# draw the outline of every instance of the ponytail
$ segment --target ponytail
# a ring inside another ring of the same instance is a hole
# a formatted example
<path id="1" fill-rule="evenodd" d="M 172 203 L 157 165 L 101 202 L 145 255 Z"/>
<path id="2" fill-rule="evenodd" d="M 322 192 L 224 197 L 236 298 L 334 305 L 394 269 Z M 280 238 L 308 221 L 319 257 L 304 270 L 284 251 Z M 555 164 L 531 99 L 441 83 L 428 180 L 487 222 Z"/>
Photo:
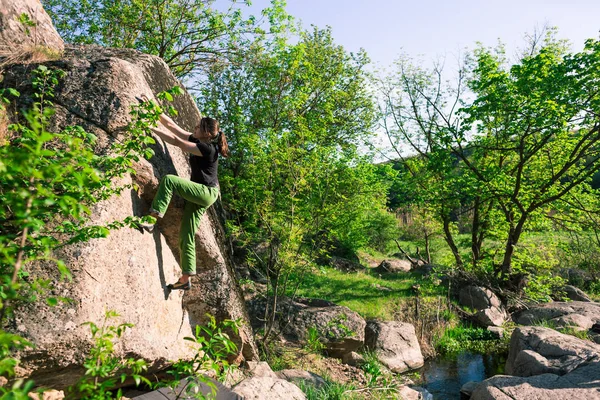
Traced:
<path id="1" fill-rule="evenodd" d="M 217 144 L 219 152 L 223 157 L 228 157 L 229 155 L 229 149 L 227 141 L 225 134 L 221 131 L 219 131 L 217 139 Z"/>
<path id="2" fill-rule="evenodd" d="M 227 141 L 224 133 L 220 130 L 219 126 L 219 122 L 215 119 L 207 117 L 203 117 L 200 122 L 198 126 L 201 131 L 209 133 L 212 138 L 210 143 L 216 144 L 219 153 L 224 157 L 229 157 L 229 149 Z"/>

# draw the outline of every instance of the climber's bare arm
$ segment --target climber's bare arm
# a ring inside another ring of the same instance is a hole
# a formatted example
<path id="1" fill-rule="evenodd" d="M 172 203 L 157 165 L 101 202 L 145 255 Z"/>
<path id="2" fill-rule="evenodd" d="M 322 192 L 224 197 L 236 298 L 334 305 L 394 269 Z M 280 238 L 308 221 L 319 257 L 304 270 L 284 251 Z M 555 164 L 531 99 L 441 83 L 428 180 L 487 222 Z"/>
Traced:
<path id="1" fill-rule="evenodd" d="M 181 139 L 187 141 L 191 133 L 185 130 L 180 127 L 168 116 L 164 114 L 160 114 L 160 120 L 161 124 L 167 128 L 171 132 Z"/>
<path id="2" fill-rule="evenodd" d="M 191 133 L 185 130 L 180 127 L 169 117 L 163 113 L 161 114 L 159 119 L 160 123 L 177 137 L 185 141 L 187 141 Z M 147 102 L 151 100 L 145 95 L 141 95 L 141 100 L 142 100 Z"/>
<path id="3" fill-rule="evenodd" d="M 175 135 L 173 132 L 168 131 L 157 128 L 151 128 L 153 132 L 157 134 L 162 139 L 166 142 L 170 144 L 178 147 L 184 151 L 193 154 L 197 156 L 202 156 L 202 154 L 198 148 L 195 143 L 187 141 L 189 135 L 184 139 Z"/>

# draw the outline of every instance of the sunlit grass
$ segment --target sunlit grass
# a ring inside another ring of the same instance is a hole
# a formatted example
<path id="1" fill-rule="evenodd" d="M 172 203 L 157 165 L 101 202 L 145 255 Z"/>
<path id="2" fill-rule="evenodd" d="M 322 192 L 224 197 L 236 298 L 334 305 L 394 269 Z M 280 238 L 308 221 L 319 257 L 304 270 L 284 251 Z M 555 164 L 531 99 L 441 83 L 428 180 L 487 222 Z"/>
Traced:
<path id="1" fill-rule="evenodd" d="M 328 267 L 321 267 L 310 272 L 305 275 L 299 289 L 298 295 L 304 297 L 324 299 L 349 308 L 367 319 L 371 318 L 392 319 L 395 311 L 395 305 L 399 299 L 413 297 L 415 293 L 412 286 L 419 285 L 421 296 L 430 296 L 445 295 L 445 289 L 441 286 L 431 284 L 429 280 L 410 273 L 401 273 L 378 275 L 367 270 L 354 273 L 347 273 Z"/>

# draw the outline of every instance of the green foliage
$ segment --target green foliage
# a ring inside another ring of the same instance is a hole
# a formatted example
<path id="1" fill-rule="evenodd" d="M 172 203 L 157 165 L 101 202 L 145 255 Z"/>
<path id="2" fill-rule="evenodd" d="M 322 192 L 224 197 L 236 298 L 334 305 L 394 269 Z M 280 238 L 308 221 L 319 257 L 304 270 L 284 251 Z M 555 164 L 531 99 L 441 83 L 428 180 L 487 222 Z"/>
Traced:
<path id="1" fill-rule="evenodd" d="M 213 398 L 216 394 L 216 387 L 205 374 L 207 370 L 214 372 L 219 380 L 224 380 L 234 367 L 226 360 L 231 356 L 236 354 L 238 350 L 237 345 L 230 339 L 230 334 L 238 334 L 240 320 L 227 320 L 217 323 L 214 316 L 207 314 L 208 321 L 207 325 L 196 325 L 194 337 L 184 338 L 195 347 L 195 356 L 189 360 L 177 360 L 167 372 L 173 378 L 167 382 L 161 382 L 158 386 L 167 386 L 174 390 L 179 385 L 181 380 L 185 379 L 187 383 L 178 396 L 184 395 L 202 399 Z M 211 388 L 211 394 L 207 397 L 195 391 L 197 387 L 197 381 L 204 383 Z"/>
<path id="2" fill-rule="evenodd" d="M 228 8 L 221 7 L 217 8 L 210 2 L 202 0 L 125 0 L 116 2 L 112 0 L 43 0 L 44 9 L 48 12 L 62 38 L 69 43 L 97 44 L 108 47 L 134 48 L 148 54 L 156 55 L 164 59 L 177 77 L 190 77 L 212 64 L 220 62 L 222 58 L 242 53 L 249 46 L 247 36 L 265 34 L 261 27 L 263 21 L 251 16 L 245 19 L 241 11 L 251 2 L 231 0 Z M 268 19 L 272 30 L 277 31 L 291 23 L 291 18 L 284 11 L 285 2 L 273 1 L 271 6 L 263 11 L 264 18 Z"/>
<path id="3" fill-rule="evenodd" d="M 590 199 L 597 197 L 587 184 L 600 165 L 600 130 L 597 123 L 600 76 L 600 42 L 588 39 L 582 52 L 569 52 L 564 42 L 556 39 L 553 29 L 533 39 L 529 50 L 513 65 L 508 64 L 502 47 L 491 49 L 480 47 L 468 56 L 460 71 L 456 87 L 446 87 L 439 67 L 429 71 L 414 65 L 409 60 L 399 59 L 397 73 L 381 80 L 380 87 L 386 99 L 383 105 L 386 128 L 392 147 L 403 160 L 400 174 L 402 185 L 407 188 L 420 187 L 419 193 L 407 197 L 407 203 L 431 207 L 459 267 L 465 268 L 468 260 L 474 269 L 505 277 L 512 273 L 515 254 L 524 233 L 542 229 L 550 229 L 547 218 L 557 221 L 574 219 L 574 215 L 598 211 L 597 204 Z M 461 251 L 455 237 L 457 232 L 453 222 L 458 219 L 470 236 L 468 253 Z M 402 146 L 408 146 L 417 156 L 409 158 L 403 158 Z"/>
<path id="4" fill-rule="evenodd" d="M 0 376 L 8 378 L 14 378 L 15 374 L 15 368 L 19 362 L 14 356 L 14 352 L 20 350 L 32 347 L 31 343 L 18 335 L 10 334 L 0 330 Z M 0 398 L 5 399 L 21 399 L 25 400 L 29 399 L 28 394 L 33 391 L 34 386 L 34 382 L 30 380 L 26 381 L 19 379 L 10 385 L 4 385 L 0 387 Z"/>
<path id="5" fill-rule="evenodd" d="M 32 20 L 30 16 L 26 13 L 21 13 L 18 18 L 18 22 L 22 24 L 25 29 L 26 34 L 29 35 L 31 33 L 29 28 L 37 26 L 34 20 Z"/>
<path id="6" fill-rule="evenodd" d="M 378 380 L 384 376 L 384 370 L 378 358 L 376 353 L 368 351 L 363 354 L 365 361 L 359 366 L 365 373 L 366 377 L 368 381 L 368 385 L 371 386 L 377 384 Z"/>
<path id="7" fill-rule="evenodd" d="M 236 223 L 234 232 L 239 242 L 250 248 L 266 243 L 266 252 L 251 254 L 250 263 L 269 278 L 269 291 L 277 296 L 293 293 L 294 287 L 287 284 L 291 273 L 301 276 L 314 261 L 326 252 L 328 243 L 350 244 L 354 250 L 370 242 L 364 228 L 373 220 L 372 213 L 385 209 L 385 196 L 387 183 L 369 157 L 359 155 L 359 147 L 367 138 L 374 122 L 374 109 L 371 97 L 366 88 L 366 75 L 363 71 L 368 61 L 364 53 L 350 54 L 334 43 L 330 30 L 301 31 L 299 43 L 289 44 L 283 40 L 255 42 L 251 59 L 213 68 L 198 100 L 204 109 L 219 120 L 230 144 L 231 154 L 224 162 L 220 178 L 224 202 Z"/>
<path id="8" fill-rule="evenodd" d="M 565 286 L 566 282 L 562 277 L 554 275 L 551 273 L 540 273 L 529 275 L 527 284 L 524 289 L 525 295 L 530 299 L 537 302 L 549 302 L 553 300 L 565 300 L 566 296 L 561 289 Z"/>
<path id="9" fill-rule="evenodd" d="M 445 329 L 441 336 L 434 338 L 434 345 L 437 351 L 443 355 L 455 355 L 461 352 L 466 351 L 483 354 L 494 353 L 508 353 L 508 342 L 510 335 L 505 335 L 504 339 L 498 339 L 489 331 L 483 328 L 464 325 L 459 325 L 455 327 Z"/>
<path id="10" fill-rule="evenodd" d="M 307 400 L 347 400 L 356 399 L 357 397 L 350 394 L 347 392 L 357 388 L 351 384 L 342 384 L 328 380 L 323 386 L 318 388 L 309 383 L 302 381 L 299 384 L 300 389 L 305 393 Z"/>
<path id="11" fill-rule="evenodd" d="M 306 342 L 306 348 L 310 351 L 319 354 L 324 350 L 326 346 L 322 341 L 322 336 L 320 331 L 315 327 L 312 326 L 308 328 Z"/>
<path id="12" fill-rule="evenodd" d="M 125 323 L 115 326 L 107 324 L 110 320 L 119 316 L 115 311 L 107 311 L 102 326 L 98 326 L 91 321 L 84 324 L 89 326 L 92 335 L 93 345 L 83 365 L 86 369 L 85 375 L 74 385 L 68 389 L 68 392 L 87 400 L 99 400 L 121 398 L 121 392 L 120 388 L 116 393 L 112 392 L 117 382 L 123 382 L 129 377 L 133 378 L 137 386 L 142 383 L 150 385 L 150 381 L 141 374 L 148 368 L 144 361 L 130 358 L 124 360 L 114 355 L 114 345 L 121 337 L 127 328 L 132 328 L 132 324 Z"/>

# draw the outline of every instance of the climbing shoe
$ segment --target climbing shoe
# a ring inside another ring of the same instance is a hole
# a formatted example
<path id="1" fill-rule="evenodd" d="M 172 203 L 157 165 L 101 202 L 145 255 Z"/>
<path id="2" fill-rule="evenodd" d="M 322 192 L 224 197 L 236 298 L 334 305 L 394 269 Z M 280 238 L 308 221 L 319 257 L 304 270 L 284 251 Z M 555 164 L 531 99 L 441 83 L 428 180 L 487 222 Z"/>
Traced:
<path id="1" fill-rule="evenodd" d="M 153 232 L 155 228 L 155 224 L 147 223 L 138 223 L 138 227 L 142 232 L 146 232 L 151 233 Z"/>
<path id="2" fill-rule="evenodd" d="M 177 282 L 173 284 L 169 284 L 167 287 L 171 290 L 189 290 L 191 287 L 191 282 L 189 281 L 184 283 L 177 281 L 179 282 Z"/>

